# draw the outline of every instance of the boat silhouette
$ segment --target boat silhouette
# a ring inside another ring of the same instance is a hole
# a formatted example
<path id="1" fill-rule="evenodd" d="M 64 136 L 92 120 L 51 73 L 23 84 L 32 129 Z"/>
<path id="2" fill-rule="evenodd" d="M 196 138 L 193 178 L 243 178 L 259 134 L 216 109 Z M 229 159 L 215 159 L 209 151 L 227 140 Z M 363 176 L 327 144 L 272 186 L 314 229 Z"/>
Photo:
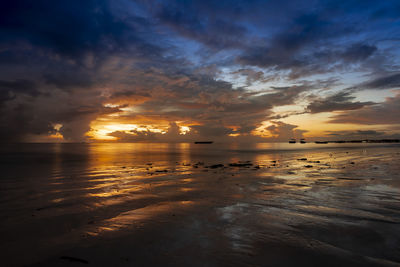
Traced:
<path id="1" fill-rule="evenodd" d="M 296 139 L 293 138 L 289 140 L 289 143 L 296 143 Z"/>

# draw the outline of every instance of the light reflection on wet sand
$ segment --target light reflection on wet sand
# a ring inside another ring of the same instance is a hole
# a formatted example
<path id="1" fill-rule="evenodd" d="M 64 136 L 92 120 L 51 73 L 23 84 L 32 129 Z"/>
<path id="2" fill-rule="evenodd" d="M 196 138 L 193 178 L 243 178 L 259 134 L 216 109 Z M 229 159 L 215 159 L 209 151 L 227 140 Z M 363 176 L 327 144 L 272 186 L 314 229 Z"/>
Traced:
<path id="1" fill-rule="evenodd" d="M 64 255 L 83 258 L 94 265 L 149 265 L 153 264 L 214 266 L 227 265 L 267 265 L 318 264 L 387 265 L 400 264 L 400 147 L 395 145 L 387 146 L 356 146 L 343 148 L 306 146 L 270 145 L 263 144 L 253 147 L 236 145 L 226 146 L 197 146 L 190 144 L 34 144 L 23 147 L 5 147 L 1 152 L 3 174 L 0 190 L 1 225 L 1 250 L 7 266 L 33 264 L 52 266 L 70 264 L 59 258 Z M 228 163 L 251 161 L 253 165 L 237 167 Z M 146 251 L 152 251 L 159 256 L 149 255 Z M 110 249 L 114 253 L 104 253 Z"/>

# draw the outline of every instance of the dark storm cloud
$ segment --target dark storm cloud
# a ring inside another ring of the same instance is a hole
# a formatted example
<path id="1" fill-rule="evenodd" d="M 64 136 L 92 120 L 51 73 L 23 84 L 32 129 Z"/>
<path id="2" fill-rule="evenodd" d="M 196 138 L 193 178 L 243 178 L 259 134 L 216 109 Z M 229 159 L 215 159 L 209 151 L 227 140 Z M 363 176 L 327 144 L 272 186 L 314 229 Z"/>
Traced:
<path id="1" fill-rule="evenodd" d="M 127 98 L 134 96 L 149 97 L 152 96 L 148 93 L 138 93 L 134 91 L 120 91 L 112 94 L 111 98 Z"/>
<path id="2" fill-rule="evenodd" d="M 45 118 L 36 117 L 32 111 L 32 107 L 26 104 L 20 104 L 12 109 L 7 111 L 7 117 L 3 116 L 0 117 L 0 137 L 2 141 L 20 141 L 23 136 L 27 134 L 43 134 L 52 133 L 53 128 L 50 122 Z"/>
<path id="3" fill-rule="evenodd" d="M 274 80 L 274 78 L 277 78 L 273 75 L 270 75 L 269 77 L 264 74 L 264 72 L 251 69 L 240 69 L 231 73 L 234 74 L 236 78 L 240 78 L 238 77 L 242 76 L 246 77 L 246 84 L 247 86 L 251 85 L 255 82 L 266 82 Z"/>
<path id="4" fill-rule="evenodd" d="M 306 108 L 308 112 L 313 113 L 327 112 L 345 110 L 354 110 L 363 108 L 365 106 L 374 105 L 375 103 L 370 101 L 364 102 L 357 101 L 355 102 L 352 101 L 356 98 L 348 92 L 338 92 L 340 93 L 324 98 L 320 98 L 312 101 Z"/>
<path id="5" fill-rule="evenodd" d="M 90 129 L 89 124 L 93 120 L 99 115 L 118 112 L 118 108 L 106 108 L 101 105 L 101 97 L 94 95 L 88 99 L 88 97 L 77 99 L 72 96 L 67 97 L 62 94 L 59 95 L 47 96 L 25 99 L 19 97 L 12 101 L 8 101 L 2 106 L 0 106 L 2 113 L 8 116 L 0 116 L 0 136 L 3 141 L 24 141 L 26 136 L 33 135 L 47 135 L 57 133 L 53 125 L 58 124 L 62 125 L 60 132 L 66 140 L 76 141 L 83 140 L 86 132 Z M 86 103 L 90 99 L 90 104 Z"/>
<path id="6" fill-rule="evenodd" d="M 292 25 L 288 27 L 288 29 L 280 33 L 271 40 L 269 41 L 264 41 L 264 44 L 248 48 L 238 60 L 244 64 L 262 67 L 277 67 L 280 69 L 284 69 L 299 66 L 305 64 L 300 57 L 295 57 L 296 53 L 307 44 L 318 38 L 329 34 L 329 31 L 323 29 L 328 26 L 315 15 L 306 15 L 294 20 Z M 296 26 L 296 30 L 292 28 Z"/>
<path id="7" fill-rule="evenodd" d="M 370 137 L 374 137 L 381 136 L 385 134 L 385 132 L 372 130 L 358 130 L 356 131 L 327 131 L 327 135 L 331 136 L 340 137 L 352 137 L 356 136 L 361 137 L 359 136 Z"/>
<path id="8" fill-rule="evenodd" d="M 18 0 L 1 3 L 0 30 L 0 106 L 1 110 L 0 121 L 2 141 L 13 140 L 23 140 L 25 136 L 32 134 L 50 134 L 55 132 L 54 124 L 62 124 L 60 132 L 66 140 L 81 140 L 90 128 L 90 122 L 99 116 L 108 112 L 103 106 L 105 100 L 101 88 L 108 86 L 119 87 L 104 67 L 111 65 L 116 69 L 127 67 L 118 65 L 122 57 L 130 57 L 137 62 L 150 61 L 157 57 L 162 61 L 161 54 L 166 50 L 144 34 L 152 27 L 151 23 L 126 9 L 126 13 L 114 13 L 119 4 L 108 1 L 69 1 L 65 2 L 49 1 L 28 1 Z"/>
<path id="9" fill-rule="evenodd" d="M 167 48 L 162 46 L 154 40 L 154 36 L 149 36 L 144 33 L 152 31 L 152 23 L 143 17 L 138 16 L 127 8 L 122 13 L 118 3 L 106 0 L 96 1 L 92 0 L 84 1 L 47 1 L 43 0 L 33 1 L 16 0 L 2 3 L 0 21 L 0 63 L 2 71 L 12 76 L 34 76 L 60 88 L 67 89 L 75 87 L 89 87 L 100 78 L 99 71 L 112 58 L 118 56 L 131 57 L 137 61 L 141 60 L 150 61 L 156 59 L 162 62 L 162 54 Z"/>
<path id="10" fill-rule="evenodd" d="M 366 89 L 398 88 L 398 73 L 391 46 L 382 47 L 380 41 L 391 42 L 396 38 L 399 3 L 395 1 L 305 1 L 297 2 L 276 0 L 268 1 L 115 1 L 101 0 L 73 1 L 17 0 L 2 2 L 0 12 L 0 133 L 3 141 L 18 140 L 33 134 L 46 135 L 57 132 L 53 125 L 62 124 L 59 132 L 68 140 L 82 140 L 92 121 L 103 115 L 113 113 L 128 121 L 141 117 L 156 118 L 168 121 L 185 121 L 197 136 L 206 135 L 249 134 L 265 120 L 285 117 L 285 114 L 275 114 L 272 108 L 297 103 L 313 90 L 328 90 L 337 84 L 336 71 L 357 71 L 372 72 L 378 68 L 382 76 L 361 85 Z M 312 113 L 337 110 L 358 111 L 377 110 L 389 103 L 375 106 L 370 102 L 357 102 L 347 93 L 326 98 L 314 98 L 307 110 Z M 246 80 L 244 88 L 223 77 L 226 72 Z M 132 132 L 127 137 L 117 132 L 118 138 L 154 138 L 153 134 Z M 325 81 L 306 82 L 307 76 L 323 73 Z M 182 136 L 176 134 L 176 126 L 172 125 L 168 141 Z M 280 87 L 262 86 L 266 83 L 279 82 Z M 251 92 L 248 87 L 255 84 L 262 87 Z"/>
<path id="11" fill-rule="evenodd" d="M 225 136 L 229 134 L 233 133 L 233 130 L 222 126 L 212 125 L 198 125 L 196 126 L 191 126 L 190 128 L 195 130 L 200 136 L 207 137 L 212 137 Z"/>
<path id="12" fill-rule="evenodd" d="M 399 3 L 391 1 L 377 5 L 376 2 L 340 1 L 310 1 L 308 9 L 300 9 L 293 13 L 289 13 L 285 18 L 289 22 L 280 24 L 270 35 L 250 44 L 237 59 L 238 63 L 265 68 L 272 68 L 276 70 L 290 70 L 288 78 L 295 79 L 319 73 L 327 73 L 339 70 L 345 70 L 361 68 L 365 70 L 373 71 L 384 66 L 381 61 L 378 66 L 368 63 L 379 58 L 383 61 L 384 55 L 379 53 L 378 48 L 375 43 L 377 39 L 386 39 L 379 32 L 385 23 L 388 30 L 396 27 L 383 17 L 378 18 L 373 15 L 377 10 L 386 11 L 395 17 L 392 8 L 399 9 Z M 397 39 L 391 32 L 386 40 Z M 387 62 L 385 67 L 390 69 L 392 65 Z"/>
<path id="13" fill-rule="evenodd" d="M 18 79 L 20 80 L 8 81 L 0 80 L 0 90 L 5 91 L 10 91 L 14 93 L 20 93 L 27 94 L 33 96 L 35 96 L 39 94 L 37 87 L 35 83 L 31 81 L 22 79 Z"/>
<path id="14" fill-rule="evenodd" d="M 346 88 L 346 90 L 350 95 L 350 93 L 364 90 L 382 90 L 399 89 L 400 87 L 400 73 L 396 72 L 397 73 L 390 73 L 384 72 L 384 74 L 379 76 L 375 78 L 370 79 L 365 82 L 356 85 L 348 88 Z"/>
<path id="15" fill-rule="evenodd" d="M 394 129 L 389 128 L 387 131 L 367 130 L 345 131 L 326 131 L 326 138 L 320 138 L 322 139 L 335 141 L 336 140 L 362 140 L 367 139 L 371 140 L 390 139 L 398 139 L 400 138 L 400 134 L 393 132 Z"/>
<path id="16" fill-rule="evenodd" d="M 290 70 L 289 79 L 296 79 L 315 74 L 319 74 L 329 72 L 338 69 L 344 69 L 350 67 L 343 64 L 352 64 L 359 63 L 364 61 L 374 54 L 377 49 L 377 47 L 366 44 L 355 43 L 344 49 L 338 49 L 334 47 L 315 48 L 312 52 L 306 50 L 313 46 L 318 46 L 318 42 L 316 39 L 314 44 L 309 44 L 299 36 L 299 41 L 287 40 L 278 40 L 277 43 L 270 46 L 251 48 L 238 58 L 238 62 L 245 65 L 250 65 L 265 68 L 273 68 L 276 70 Z M 319 38 L 326 40 L 330 36 L 320 36 Z"/>
<path id="17" fill-rule="evenodd" d="M 319 14 L 314 14 L 302 14 L 297 17 L 293 18 L 292 22 L 283 30 L 276 35 L 258 45 L 248 47 L 238 59 L 239 63 L 256 66 L 264 68 L 274 68 L 278 70 L 291 70 L 291 78 L 298 78 L 304 75 L 308 75 L 327 71 L 332 63 L 342 60 L 351 61 L 356 61 L 364 59 L 373 53 L 374 49 L 366 45 L 352 45 L 343 51 L 338 50 L 335 46 L 330 47 L 328 42 L 333 39 L 350 34 L 354 30 L 344 24 L 333 23 L 330 19 Z M 362 47 L 364 51 L 360 52 L 357 48 Z"/>
<path id="18" fill-rule="evenodd" d="M 0 42 L 5 43 L 13 44 L 25 41 L 41 49 L 48 49 L 58 54 L 72 57 L 75 59 L 88 51 L 97 53 L 112 52 L 119 51 L 131 43 L 136 41 L 142 49 L 147 44 L 135 34 L 135 28 L 127 20 L 117 17 L 112 13 L 110 2 L 102 0 L 98 1 L 91 0 L 85 1 L 71 0 L 73 1 L 53 1 L 39 0 L 35 1 L 21 0 L 3 2 L 0 20 L 1 29 Z M 149 47 L 148 50 L 154 53 L 153 47 Z M 138 23 L 141 21 L 137 19 L 133 22 Z"/>
<path id="19" fill-rule="evenodd" d="M 2 103 L 3 102 L 15 99 L 16 95 L 19 94 L 25 94 L 31 96 L 38 96 L 39 92 L 37 87 L 35 83 L 31 81 L 22 79 L 21 79 L 10 81 L 0 80 L 0 107 Z"/>
<path id="20" fill-rule="evenodd" d="M 349 63 L 362 61 L 366 59 L 372 55 L 377 49 L 377 47 L 375 46 L 360 43 L 356 43 L 347 48 L 340 56 L 344 61 L 345 62 L 349 62 Z"/>
<path id="21" fill-rule="evenodd" d="M 32 110 L 30 105 L 21 103 L 13 106 L 11 109 L 6 106 L 11 102 L 16 101 L 20 96 L 30 98 L 37 97 L 40 93 L 35 83 L 29 80 L 19 79 L 21 80 L 5 81 L 0 79 L 0 140 L 7 141 L 17 141 L 24 133 L 44 133 L 51 132 L 52 128 L 49 122 L 43 118 L 37 118 Z"/>
<path id="22" fill-rule="evenodd" d="M 377 78 L 360 85 L 359 88 L 362 89 L 389 89 L 400 88 L 400 73 L 395 73 L 397 74 L 390 74 L 386 76 Z"/>
<path id="23" fill-rule="evenodd" d="M 52 71 L 52 73 L 44 74 L 43 77 L 46 83 L 52 85 L 56 86 L 57 88 L 65 90 L 69 90 L 79 88 L 89 88 L 95 83 L 94 79 L 94 75 L 84 70 L 78 71 L 75 69 L 71 71 L 65 70 L 61 72 L 56 72 Z"/>
<path id="24" fill-rule="evenodd" d="M 370 125 L 379 124 L 400 124 L 400 104 L 400 93 L 393 97 L 388 97 L 385 102 L 374 105 L 364 107 L 360 109 L 341 113 L 333 116 L 330 122 L 335 123 L 349 123 Z"/>
<path id="25" fill-rule="evenodd" d="M 186 1 L 188 2 L 172 3 L 166 3 L 160 6 L 159 10 L 156 13 L 156 17 L 163 23 L 184 36 L 201 42 L 208 46 L 218 49 L 241 46 L 243 42 L 242 42 L 241 38 L 245 36 L 246 32 L 246 28 L 231 21 L 226 21 L 218 16 L 214 17 L 205 17 L 200 14 L 193 3 Z"/>
<path id="26" fill-rule="evenodd" d="M 269 92 L 248 92 L 242 88 L 233 89 L 230 83 L 192 74 L 188 75 L 180 75 L 173 77 L 161 75 L 160 73 L 153 73 L 148 78 L 149 83 L 144 83 L 152 99 L 141 104 L 137 104 L 134 111 L 130 114 L 126 114 L 127 117 L 134 117 L 139 115 L 152 117 L 157 116 L 161 119 L 170 120 L 183 120 L 192 121 L 202 124 L 201 126 L 194 126 L 191 128 L 197 131 L 200 135 L 213 134 L 217 135 L 234 133 L 229 127 L 237 128 L 236 133 L 248 134 L 262 123 L 260 122 L 272 115 L 271 109 L 276 106 L 292 104 L 299 96 L 310 87 L 306 85 L 301 85 L 285 87 L 276 87 L 270 88 Z M 160 82 L 162 85 L 162 90 L 157 89 Z"/>

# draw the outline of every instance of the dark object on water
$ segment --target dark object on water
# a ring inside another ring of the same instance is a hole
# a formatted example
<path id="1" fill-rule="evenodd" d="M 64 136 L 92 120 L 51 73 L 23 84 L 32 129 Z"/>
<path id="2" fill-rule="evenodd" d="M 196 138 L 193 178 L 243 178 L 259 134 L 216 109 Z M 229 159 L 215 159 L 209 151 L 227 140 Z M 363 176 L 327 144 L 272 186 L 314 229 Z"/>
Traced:
<path id="1" fill-rule="evenodd" d="M 316 144 L 328 144 L 328 142 L 326 141 L 315 141 Z"/>
<path id="2" fill-rule="evenodd" d="M 302 161 L 306 161 L 308 159 L 306 158 L 300 158 L 296 160 Z"/>
<path id="3" fill-rule="evenodd" d="M 229 166 L 236 167 L 243 167 L 252 166 L 253 164 L 248 162 L 242 163 L 238 162 L 240 163 L 230 163 Z"/>
<path id="4" fill-rule="evenodd" d="M 88 264 L 90 263 L 86 260 L 74 257 L 66 256 L 61 256 L 60 259 L 68 260 L 74 262 L 78 262 L 86 264 Z"/>
<path id="5" fill-rule="evenodd" d="M 289 143 L 296 143 L 296 139 L 293 138 L 289 140 Z"/>
<path id="6" fill-rule="evenodd" d="M 330 141 L 328 142 L 339 143 L 399 143 L 400 141 L 399 139 L 387 139 L 373 140 L 366 139 L 362 140 L 342 140 Z"/>
<path id="7" fill-rule="evenodd" d="M 214 142 L 212 141 L 196 141 L 193 143 L 198 144 L 211 144 Z"/>
<path id="8" fill-rule="evenodd" d="M 308 168 L 312 168 L 314 166 L 310 165 L 306 165 L 303 167 Z"/>
<path id="9" fill-rule="evenodd" d="M 209 168 L 215 169 L 216 168 L 224 167 L 224 165 L 222 164 L 217 164 L 209 166 Z"/>
<path id="10" fill-rule="evenodd" d="M 305 144 L 306 143 L 305 139 L 301 139 L 300 142 L 301 144 Z"/>
<path id="11" fill-rule="evenodd" d="M 400 141 L 400 139 L 382 139 L 380 140 L 365 140 L 365 142 L 370 143 L 399 143 Z"/>

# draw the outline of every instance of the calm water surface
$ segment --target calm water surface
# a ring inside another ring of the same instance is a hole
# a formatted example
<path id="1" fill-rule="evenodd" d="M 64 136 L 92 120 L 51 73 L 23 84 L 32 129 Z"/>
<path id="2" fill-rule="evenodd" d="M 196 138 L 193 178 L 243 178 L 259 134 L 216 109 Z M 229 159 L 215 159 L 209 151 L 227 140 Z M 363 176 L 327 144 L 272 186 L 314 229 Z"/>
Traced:
<path id="1" fill-rule="evenodd" d="M 54 266 L 65 266 L 88 263 L 94 266 L 138 266 L 153 265 L 240 266 L 343 265 L 376 266 L 400 264 L 400 146 L 396 144 L 256 144 L 252 145 L 228 144 L 197 145 L 193 144 L 129 144 L 4 144 L 0 149 L 1 176 L 0 181 L 0 251 L 5 266 L 41 265 Z M 229 166 L 230 163 L 248 163 L 247 166 Z"/>

